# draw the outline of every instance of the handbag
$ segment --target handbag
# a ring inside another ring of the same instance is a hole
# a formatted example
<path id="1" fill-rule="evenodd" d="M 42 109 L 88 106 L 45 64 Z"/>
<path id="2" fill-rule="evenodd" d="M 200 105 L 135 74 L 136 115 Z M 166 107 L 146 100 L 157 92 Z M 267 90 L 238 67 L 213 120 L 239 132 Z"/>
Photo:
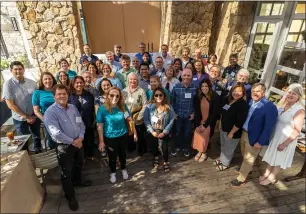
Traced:
<path id="1" fill-rule="evenodd" d="M 125 120 L 127 127 L 128 131 L 128 135 L 130 136 L 134 134 L 134 128 L 133 123 L 134 123 L 131 119 L 129 122 L 126 118 Z"/>

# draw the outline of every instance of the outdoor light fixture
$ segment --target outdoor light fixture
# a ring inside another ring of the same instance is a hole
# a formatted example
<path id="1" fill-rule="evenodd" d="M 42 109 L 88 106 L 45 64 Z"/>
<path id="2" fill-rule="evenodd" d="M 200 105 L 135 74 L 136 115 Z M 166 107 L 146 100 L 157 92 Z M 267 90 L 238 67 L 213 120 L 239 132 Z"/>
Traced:
<path id="1" fill-rule="evenodd" d="M 13 26 L 14 30 L 16 31 L 20 30 L 18 28 L 17 22 L 15 17 L 11 17 L 11 19 Z"/>

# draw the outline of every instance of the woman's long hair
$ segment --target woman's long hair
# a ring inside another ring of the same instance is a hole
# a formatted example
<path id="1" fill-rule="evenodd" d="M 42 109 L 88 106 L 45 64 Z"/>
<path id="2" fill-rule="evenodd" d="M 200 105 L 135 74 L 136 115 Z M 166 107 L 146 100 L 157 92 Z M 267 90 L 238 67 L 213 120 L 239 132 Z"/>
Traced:
<path id="1" fill-rule="evenodd" d="M 45 71 L 47 72 L 43 72 L 41 75 L 39 83 L 39 90 L 44 90 L 43 79 L 44 76 L 46 75 L 51 76 L 51 77 L 53 81 L 52 87 L 57 84 L 57 82 L 55 78 L 52 73 Z"/>
<path id="2" fill-rule="evenodd" d="M 107 94 L 106 92 L 106 97 L 104 105 L 109 113 L 112 113 L 112 107 L 109 97 L 110 91 L 115 90 L 117 90 L 119 93 L 119 97 L 120 95 L 117 105 L 119 110 L 123 112 L 125 112 L 126 111 L 125 106 L 124 99 L 121 92 L 120 88 L 113 86 L 108 90 Z"/>
<path id="3" fill-rule="evenodd" d="M 102 86 L 102 82 L 105 81 L 109 82 L 110 86 L 112 87 L 113 86 L 110 80 L 106 78 L 103 78 L 99 84 L 98 91 L 99 96 L 102 96 L 106 94 L 103 90 L 101 84 Z"/>
<path id="4" fill-rule="evenodd" d="M 205 74 L 206 72 L 205 71 L 205 67 L 203 61 L 198 59 L 199 60 L 195 60 L 192 65 L 193 65 L 193 69 L 196 75 L 197 71 L 195 67 L 196 62 L 197 63 L 201 63 L 202 67 L 201 74 Z"/>
<path id="5" fill-rule="evenodd" d="M 70 80 L 68 74 L 64 71 L 59 71 L 58 76 L 58 83 L 66 86 L 69 88 Z M 60 79 L 60 74 L 63 73 L 66 75 L 67 79 L 67 84 L 66 85 L 61 82 Z"/>
<path id="6" fill-rule="evenodd" d="M 81 79 L 79 80 L 83 81 L 84 85 L 85 88 L 85 81 L 83 77 L 81 76 L 75 76 L 71 81 L 69 86 L 69 90 L 71 93 L 75 93 L 76 91 L 74 87 L 74 85 L 77 79 Z M 83 87 L 82 94 L 84 92 L 84 88 Z"/>
<path id="7" fill-rule="evenodd" d="M 233 97 L 232 95 L 233 91 L 237 88 L 241 88 L 243 93 L 243 97 L 242 97 L 245 101 L 247 100 L 246 97 L 246 91 L 243 83 L 239 83 L 239 81 L 235 86 L 231 87 L 228 98 L 229 103 L 230 102 L 235 99 Z"/>
<path id="8" fill-rule="evenodd" d="M 170 108 L 169 104 L 167 103 L 169 103 L 168 98 L 163 88 L 161 87 L 159 87 L 154 90 L 153 91 L 152 96 L 149 103 L 154 104 L 156 104 L 155 97 L 155 93 L 157 92 L 161 92 L 163 94 L 164 98 L 161 105 L 164 107 L 166 112 L 168 112 Z"/>
<path id="9" fill-rule="evenodd" d="M 149 57 L 148 60 L 146 63 L 150 64 L 148 65 L 152 64 L 150 54 L 149 52 L 145 52 L 142 54 L 142 58 L 146 53 Z"/>
<path id="10" fill-rule="evenodd" d="M 286 91 L 286 93 L 278 103 L 277 106 L 279 107 L 283 107 L 287 104 L 285 100 L 286 98 L 287 93 L 290 91 L 292 91 L 299 95 L 299 100 L 296 102 L 298 103 L 303 107 L 305 107 L 305 93 L 303 89 L 303 87 L 302 85 L 297 83 L 294 83 L 290 85 L 289 86 Z"/>
<path id="11" fill-rule="evenodd" d="M 208 79 L 204 79 L 200 82 L 200 86 L 198 90 L 198 96 L 200 100 L 204 97 L 206 97 L 208 101 L 211 101 L 213 92 L 212 91 L 212 84 L 210 80 Z M 204 83 L 206 83 L 207 84 L 209 89 L 208 94 L 209 95 L 205 95 L 202 91 L 201 88 L 203 84 Z"/>

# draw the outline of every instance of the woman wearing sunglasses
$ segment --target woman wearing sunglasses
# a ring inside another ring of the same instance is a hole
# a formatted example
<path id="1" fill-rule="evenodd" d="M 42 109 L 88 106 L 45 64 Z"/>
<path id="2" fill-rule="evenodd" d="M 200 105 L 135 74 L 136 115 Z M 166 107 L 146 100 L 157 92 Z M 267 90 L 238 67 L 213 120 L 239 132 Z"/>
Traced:
<path id="1" fill-rule="evenodd" d="M 126 155 L 128 136 L 128 128 L 126 124 L 126 120 L 128 122 L 132 121 L 129 110 L 125 104 L 121 92 L 119 88 L 112 86 L 106 94 L 106 99 L 104 105 L 100 106 L 98 110 L 96 120 L 98 128 L 99 142 L 99 150 L 103 151 L 105 146 L 108 155 L 110 171 L 111 171 L 110 178 L 111 183 L 116 183 L 116 162 L 117 156 L 119 156 L 120 166 L 121 166 L 122 174 L 124 180 L 128 179 L 128 174 L 126 168 Z M 133 123 L 134 136 L 134 140 L 137 141 L 137 134 Z"/>
<path id="2" fill-rule="evenodd" d="M 147 130 L 149 134 L 149 140 L 154 157 L 153 162 L 153 167 L 158 167 L 159 163 L 159 153 L 161 153 L 163 157 L 164 162 L 163 166 L 166 173 L 170 171 L 168 159 L 168 135 L 173 125 L 174 119 L 174 112 L 172 108 L 168 103 L 168 99 L 166 94 L 163 88 L 159 87 L 153 91 L 153 95 L 150 101 L 145 110 L 144 115 L 144 120 Z"/>

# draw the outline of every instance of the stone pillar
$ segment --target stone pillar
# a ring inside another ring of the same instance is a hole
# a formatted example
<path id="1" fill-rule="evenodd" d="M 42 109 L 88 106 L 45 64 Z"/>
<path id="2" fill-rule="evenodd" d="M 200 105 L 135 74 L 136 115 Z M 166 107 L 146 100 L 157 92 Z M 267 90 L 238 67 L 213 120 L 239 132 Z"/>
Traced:
<path id="1" fill-rule="evenodd" d="M 161 33 L 162 39 L 163 43 L 168 43 L 171 54 L 176 57 L 181 57 L 182 47 L 189 47 L 193 54 L 196 48 L 201 48 L 203 53 L 208 53 L 209 45 L 209 39 L 211 35 L 213 14 L 215 9 L 215 2 L 185 2 L 181 1 L 177 2 L 173 1 L 163 3 L 168 5 L 165 5 L 162 11 L 162 19 L 165 23 L 164 25 L 164 29 Z"/>
<path id="2" fill-rule="evenodd" d="M 229 55 L 232 53 L 238 53 L 238 63 L 242 64 L 244 60 L 248 44 L 255 13 L 256 7 L 256 2 L 219 2 L 216 6 L 214 17 L 213 29 L 212 36 L 210 40 L 210 53 L 215 53 L 218 57 L 218 64 L 225 67 L 229 64 Z"/>
<path id="3" fill-rule="evenodd" d="M 36 2 L 17 2 L 17 6 L 21 17 L 21 21 L 30 47 L 31 54 L 34 60 L 34 66 L 38 67 L 41 72 L 46 71 L 54 73 L 59 69 L 58 63 L 61 58 L 65 58 L 71 65 L 71 70 L 76 70 L 79 63 L 79 59 L 81 55 L 80 45 L 82 44 L 80 30 L 78 26 L 78 18 L 76 9 L 75 2 Z"/>

